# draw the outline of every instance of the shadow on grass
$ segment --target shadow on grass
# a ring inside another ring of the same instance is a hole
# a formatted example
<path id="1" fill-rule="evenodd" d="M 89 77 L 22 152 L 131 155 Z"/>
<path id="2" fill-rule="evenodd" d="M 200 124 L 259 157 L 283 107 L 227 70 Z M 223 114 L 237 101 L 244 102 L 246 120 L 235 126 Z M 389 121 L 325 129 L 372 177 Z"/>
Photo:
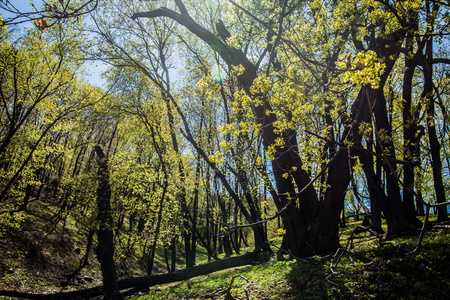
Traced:
<path id="1" fill-rule="evenodd" d="M 417 242 L 417 235 L 406 236 L 392 240 L 380 248 L 375 240 L 358 243 L 349 253 L 344 255 L 332 273 L 330 267 L 331 257 L 321 258 L 311 258 L 304 260 L 278 262 L 274 260 L 259 265 L 236 268 L 199 277 L 171 286 L 155 287 L 150 294 L 139 299 L 225 299 L 224 289 L 230 288 L 231 295 L 236 299 L 323 299 L 446 299 L 450 293 L 450 230 L 433 230 L 428 232 L 424 241 L 422 250 L 416 255 L 409 254 Z M 242 276 L 231 284 L 232 277 L 238 275 Z"/>
<path id="2" fill-rule="evenodd" d="M 286 298 L 293 299 L 328 299 L 330 295 L 326 280 L 328 270 L 325 262 L 318 260 L 312 260 L 310 261 L 299 261 L 294 265 L 292 267 L 290 272 L 286 276 L 288 282 L 291 287 L 289 294 Z"/>
<path id="3" fill-rule="evenodd" d="M 417 255 L 410 254 L 417 240 L 417 236 L 404 237 L 396 239 L 381 248 L 377 247 L 375 243 L 365 245 L 351 251 L 350 255 L 345 255 L 335 269 L 336 274 L 332 274 L 330 267 L 330 258 L 312 261 L 313 263 L 298 261 L 286 276 L 292 292 L 287 298 L 292 299 L 424 299 L 446 299 L 450 293 L 450 231 L 437 230 L 428 232 L 421 251 Z"/>

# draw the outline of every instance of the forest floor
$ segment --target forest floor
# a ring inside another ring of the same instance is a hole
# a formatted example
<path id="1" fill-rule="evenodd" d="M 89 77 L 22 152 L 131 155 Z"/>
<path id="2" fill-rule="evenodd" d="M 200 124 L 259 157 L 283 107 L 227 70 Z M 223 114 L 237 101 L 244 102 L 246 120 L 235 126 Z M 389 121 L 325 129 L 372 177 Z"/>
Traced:
<path id="1" fill-rule="evenodd" d="M 23 218 L 20 230 L 14 229 L 1 233 L 0 240 L 0 290 L 12 290 L 24 292 L 41 293 L 57 292 L 96 286 L 102 283 L 98 263 L 92 253 L 89 257 L 88 264 L 77 276 L 72 277 L 86 251 L 86 243 L 87 237 L 83 236 L 85 231 L 74 227 L 68 218 L 65 223 L 57 220 L 60 216 L 53 211 L 55 206 L 37 207 L 30 204 L 31 208 L 27 213 L 21 212 L 18 217 Z"/>
<path id="2" fill-rule="evenodd" d="M 421 250 L 415 254 L 411 253 L 418 241 L 418 233 L 381 242 L 366 232 L 355 236 L 352 247 L 335 255 L 277 262 L 275 258 L 261 265 L 236 268 L 196 278 L 183 282 L 152 287 L 150 294 L 135 298 L 140 300 L 149 299 L 296 299 L 444 299 L 450 294 L 450 225 L 431 226 L 426 233 Z M 74 279 L 68 280 L 69 276 L 79 265 L 86 250 L 87 230 L 76 229 L 68 220 L 65 225 L 61 222 L 53 228 L 49 227 L 50 209 L 41 207 L 25 215 L 21 230 L 5 233 L 0 238 L 0 290 L 12 290 L 37 293 L 55 292 L 82 289 L 102 284 L 98 264 L 92 252 L 89 257 L 89 263 Z M 341 229 L 341 245 L 345 246 L 351 233 L 362 222 L 354 222 Z M 133 270 L 130 274 L 125 274 L 121 277 L 142 275 L 142 270 Z M 274 243 L 280 243 L 279 237 Z"/>
<path id="3" fill-rule="evenodd" d="M 150 294 L 135 298 L 140 300 L 159 299 L 446 299 L 450 293 L 450 226 L 442 225 L 427 230 L 420 252 L 412 254 L 418 242 L 418 233 L 381 242 L 378 238 L 371 237 L 368 233 L 363 233 L 355 237 L 353 247 L 347 251 L 342 251 L 335 255 L 277 262 L 273 260 L 257 266 L 241 267 L 195 278 L 185 282 L 156 287 L 152 289 Z M 344 247 L 350 234 L 362 222 L 352 222 L 342 229 L 341 243 Z"/>

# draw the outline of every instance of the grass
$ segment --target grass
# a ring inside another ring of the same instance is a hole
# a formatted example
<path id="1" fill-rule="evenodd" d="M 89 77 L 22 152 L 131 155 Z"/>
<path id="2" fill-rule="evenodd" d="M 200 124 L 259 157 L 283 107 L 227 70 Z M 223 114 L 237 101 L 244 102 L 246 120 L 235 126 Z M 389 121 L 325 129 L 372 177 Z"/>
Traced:
<path id="1" fill-rule="evenodd" d="M 416 245 L 417 235 L 403 237 L 392 240 L 389 244 L 380 247 L 373 241 L 359 246 L 344 258 L 337 270 L 337 274 L 332 274 L 329 278 L 333 292 L 338 298 L 353 299 L 379 298 L 384 299 L 436 299 L 445 298 L 450 292 L 449 280 L 450 276 L 450 251 L 448 247 L 450 240 L 450 231 L 446 229 L 440 229 L 427 232 L 421 251 L 416 254 L 410 253 Z"/>
<path id="2" fill-rule="evenodd" d="M 227 288 L 233 297 L 243 297 L 247 294 L 257 298 L 264 298 L 264 295 L 271 294 L 277 297 L 277 299 L 286 294 L 290 287 L 286 285 L 280 285 L 280 278 L 286 277 L 294 262 L 280 262 L 271 261 L 257 266 L 240 267 L 199 277 L 177 284 L 173 284 L 166 287 L 155 286 L 150 294 L 136 299 L 199 299 L 220 298 L 226 295 Z M 229 285 L 233 279 L 233 285 Z"/>
<path id="3" fill-rule="evenodd" d="M 416 254 L 410 254 L 417 244 L 418 234 L 401 237 L 387 241 L 380 245 L 378 239 L 370 239 L 369 233 L 361 233 L 354 238 L 354 247 L 343 253 L 341 260 L 332 255 L 324 257 L 314 257 L 303 260 L 279 261 L 274 260 L 255 266 L 248 266 L 231 269 L 199 277 L 183 282 L 152 287 L 149 294 L 133 298 L 141 300 L 154 299 L 370 299 L 444 299 L 450 292 L 450 228 L 434 228 L 427 231 L 421 251 Z M 76 228 L 71 220 L 67 222 L 64 237 L 60 225 L 50 233 L 47 227 L 49 215 L 47 208 L 39 208 L 25 216 L 22 229 L 13 235 L 4 235 L 0 244 L 0 289 L 40 292 L 59 291 L 65 274 L 70 274 L 75 268 L 84 252 L 86 233 Z M 89 284 L 77 284 L 64 289 L 80 289 L 102 283 L 98 264 L 92 252 L 89 265 L 81 272 L 95 280 Z M 351 222 L 341 229 L 341 245 L 345 246 L 348 238 L 353 230 L 362 222 Z M 166 272 L 163 261 L 164 257 L 162 249 L 158 249 L 155 260 L 157 272 Z M 198 245 L 197 263 L 206 263 L 207 253 Z M 127 266 L 133 273 L 142 272 L 136 264 Z M 177 264 L 180 269 L 184 267 L 183 254 Z M 271 241 L 276 245 L 281 243 L 281 238 L 276 238 Z M 252 249 L 242 249 L 241 254 Z M 133 253 L 137 258 L 140 253 Z M 77 248 L 82 250 L 76 253 Z"/>
<path id="4" fill-rule="evenodd" d="M 369 234 L 359 234 L 352 249 L 344 254 L 339 261 L 332 255 L 325 257 L 315 257 L 304 260 L 297 260 L 276 262 L 274 259 L 262 265 L 237 268 L 195 278 L 182 283 L 153 287 L 148 295 L 136 298 L 140 300 L 159 299 L 349 299 L 444 299 L 450 292 L 450 229 L 442 228 L 427 231 L 421 251 L 415 254 L 410 253 L 415 248 L 418 238 L 416 234 L 385 241 L 380 245 L 378 239 L 367 240 Z M 342 229 L 342 245 L 346 244 L 345 240 L 360 222 L 352 222 Z M 334 268 L 330 268 L 332 261 Z"/>

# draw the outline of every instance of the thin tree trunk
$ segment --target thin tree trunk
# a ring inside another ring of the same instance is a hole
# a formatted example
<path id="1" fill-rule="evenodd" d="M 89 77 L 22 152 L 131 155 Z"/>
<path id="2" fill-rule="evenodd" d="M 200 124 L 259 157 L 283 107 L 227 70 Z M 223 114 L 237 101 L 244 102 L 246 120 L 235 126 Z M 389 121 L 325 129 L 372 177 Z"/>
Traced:
<path id="1" fill-rule="evenodd" d="M 80 261 L 80 264 L 78 268 L 72 272 L 70 278 L 74 278 L 75 276 L 79 274 L 79 273 L 89 262 L 89 257 L 93 242 L 93 239 L 95 231 L 91 229 L 90 231 L 89 229 L 88 237 L 85 254 L 84 255 Z"/>
<path id="2" fill-rule="evenodd" d="M 176 237 L 173 237 L 171 240 L 170 251 L 171 249 L 171 261 L 170 272 L 175 272 L 176 268 L 177 253 L 176 248 Z"/>
<path id="3" fill-rule="evenodd" d="M 370 226 L 372 230 L 379 233 L 383 233 L 382 225 L 381 212 L 380 199 L 375 194 L 373 184 L 368 184 L 368 188 L 370 200 L 371 211 Z M 374 163 L 373 156 L 369 156 L 371 157 L 367 157 L 367 165 L 363 169 L 367 179 L 367 176 L 371 176 L 378 179 L 378 178 L 375 174 L 374 167 Z M 368 150 L 372 150 L 373 146 L 373 137 L 368 144 Z M 368 155 L 365 153 L 360 153 L 360 155 Z M 362 161 L 361 157 L 359 161 Z"/>
<path id="4" fill-rule="evenodd" d="M 154 238 L 153 243 L 150 250 L 149 251 L 149 256 L 147 262 L 147 275 L 151 275 L 153 269 L 154 259 L 156 252 L 156 248 L 161 226 L 162 217 L 163 205 L 168 184 L 167 177 L 163 188 L 163 192 L 161 198 L 158 212 L 156 228 L 155 229 Z"/>
<path id="5" fill-rule="evenodd" d="M 427 116 L 427 120 L 426 120 L 431 151 L 432 165 L 432 169 L 434 181 L 434 186 L 437 204 L 446 202 L 445 194 L 445 190 L 442 177 L 442 164 L 440 154 L 440 143 L 437 136 L 434 118 L 435 118 L 434 100 L 433 89 L 433 68 L 431 63 L 433 56 L 433 41 L 431 36 L 427 42 L 426 51 L 427 63 L 424 69 L 425 84 L 424 85 L 423 98 L 427 98 L 427 104 L 426 108 Z M 438 208 L 438 221 L 444 221 L 448 219 L 447 206 L 442 206 Z M 427 6 L 429 6 L 428 2 Z"/>
<path id="6" fill-rule="evenodd" d="M 196 237 L 198 232 L 197 231 L 198 206 L 199 195 L 200 175 L 200 154 L 197 157 L 197 163 L 195 179 L 195 185 L 193 199 L 193 214 L 191 219 L 190 217 L 191 223 L 191 231 L 192 235 L 191 240 L 191 254 L 188 261 L 188 257 L 186 257 L 186 266 L 187 268 L 195 266 L 196 254 L 196 244 L 197 240 Z"/>
<path id="7" fill-rule="evenodd" d="M 227 257 L 232 255 L 233 253 L 230 241 L 229 232 L 225 231 L 222 237 L 222 241 L 221 243 L 223 247 L 225 254 Z M 224 225 L 228 224 L 228 212 L 227 212 L 224 200 L 218 194 L 218 200 L 221 211 L 222 219 L 222 224 Z"/>
<path id="8" fill-rule="evenodd" d="M 412 163 L 415 153 L 415 146 L 414 139 L 417 126 L 411 111 L 413 78 L 415 67 L 415 63 L 410 59 L 405 59 L 405 69 L 403 81 L 403 127 L 404 153 L 404 160 L 412 162 L 404 165 L 403 178 L 403 183 L 405 187 L 403 190 L 403 202 L 406 209 L 411 215 L 415 215 L 414 196 L 409 190 L 414 188 L 414 164 Z M 412 43 L 412 39 L 407 37 L 407 43 Z"/>

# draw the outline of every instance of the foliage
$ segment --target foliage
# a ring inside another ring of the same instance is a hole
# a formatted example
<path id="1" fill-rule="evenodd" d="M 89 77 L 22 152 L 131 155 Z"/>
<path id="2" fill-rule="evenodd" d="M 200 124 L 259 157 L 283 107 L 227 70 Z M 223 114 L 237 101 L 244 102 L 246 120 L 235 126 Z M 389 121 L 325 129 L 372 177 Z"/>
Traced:
<path id="1" fill-rule="evenodd" d="M 242 280 L 236 280 L 231 295 L 240 299 L 247 299 L 246 293 L 250 299 L 348 299 L 383 298 L 390 299 L 407 298 L 421 299 L 438 298 L 445 294 L 448 288 L 447 281 L 449 277 L 447 257 L 448 253 L 447 245 L 450 237 L 447 229 L 439 229 L 428 232 L 423 251 L 416 255 L 408 253 L 414 248 L 417 239 L 415 235 L 394 239 L 380 248 L 375 240 L 358 243 L 339 263 L 333 274 L 330 269 L 331 257 L 317 257 L 306 260 L 288 261 L 277 262 L 273 261 L 253 267 L 244 267 L 195 279 L 179 284 L 157 287 L 147 295 L 135 299 L 178 299 L 182 298 L 199 299 L 222 299 L 218 292 L 227 288 L 232 277 L 238 274 L 246 278 L 249 282 Z M 358 222 L 348 224 L 347 233 L 343 237 L 344 241 L 352 230 L 362 223 Z M 361 235 L 361 239 L 367 238 Z"/>
<path id="2" fill-rule="evenodd" d="M 209 1 L 144 1 L 126 0 L 76 1 L 54 0 L 28 12 L 18 11 L 10 1 L 0 1 L 0 8 L 14 15 L 3 18 L 0 30 L 0 236 L 18 235 L 36 209 L 46 214 L 44 231 L 49 234 L 60 229 L 62 240 L 68 227 L 77 227 L 89 240 L 86 250 L 95 249 L 97 242 L 93 237 L 98 228 L 96 199 L 98 182 L 95 145 L 106 149 L 111 196 L 115 257 L 120 276 L 171 272 L 203 261 L 253 250 L 269 253 L 279 247 L 297 257 L 313 257 L 296 263 L 274 262 L 217 275 L 214 282 L 193 280 L 177 289 L 164 291 L 151 297 L 221 297 L 225 290 L 238 297 L 299 298 L 330 297 L 410 297 L 394 289 L 405 284 L 420 297 L 437 296 L 424 294 L 422 285 L 409 283 L 402 268 L 433 286 L 444 282 L 447 274 L 438 267 L 446 253 L 447 233 L 429 235 L 426 241 L 437 238 L 436 244 L 418 256 L 408 254 L 415 238 L 404 238 L 382 246 L 363 242 L 344 257 L 330 274 L 328 265 L 337 258 L 313 256 L 334 253 L 356 224 L 344 228 L 347 212 L 371 214 L 370 229 L 379 232 L 385 231 L 390 238 L 420 227 L 425 205 L 445 202 L 450 188 L 449 113 L 448 4 L 434 1 L 383 1 L 361 0 L 321 1 L 253 1 L 231 0 Z M 85 59 L 102 61 L 109 66 L 103 75 L 107 83 L 103 88 L 95 88 L 81 78 Z M 26 28 L 17 40 L 7 30 L 22 22 L 34 21 L 37 28 Z M 441 222 L 449 219 L 443 205 L 435 210 Z M 429 268 L 436 270 L 436 283 L 428 275 Z M 76 267 L 87 264 L 88 253 Z M 277 244 L 267 243 L 277 236 Z"/>
<path id="3" fill-rule="evenodd" d="M 42 177 L 45 172 L 54 172 L 53 165 L 55 159 L 64 155 L 64 137 L 76 126 L 74 122 L 80 118 L 84 110 L 91 106 L 102 97 L 102 92 L 93 88 L 81 80 L 75 78 L 82 65 L 81 57 L 82 37 L 76 30 L 68 30 L 55 26 L 44 33 L 29 30 L 19 42 L 11 42 L 6 35 L 2 36 L 1 63 L 1 88 L 2 106 L 0 120 L 2 127 L 0 139 L 1 189 L 2 215 L 9 211 L 13 213 L 18 207 L 26 207 L 30 197 L 30 189 L 42 186 Z M 2 229 L 10 225 L 2 222 Z"/>

